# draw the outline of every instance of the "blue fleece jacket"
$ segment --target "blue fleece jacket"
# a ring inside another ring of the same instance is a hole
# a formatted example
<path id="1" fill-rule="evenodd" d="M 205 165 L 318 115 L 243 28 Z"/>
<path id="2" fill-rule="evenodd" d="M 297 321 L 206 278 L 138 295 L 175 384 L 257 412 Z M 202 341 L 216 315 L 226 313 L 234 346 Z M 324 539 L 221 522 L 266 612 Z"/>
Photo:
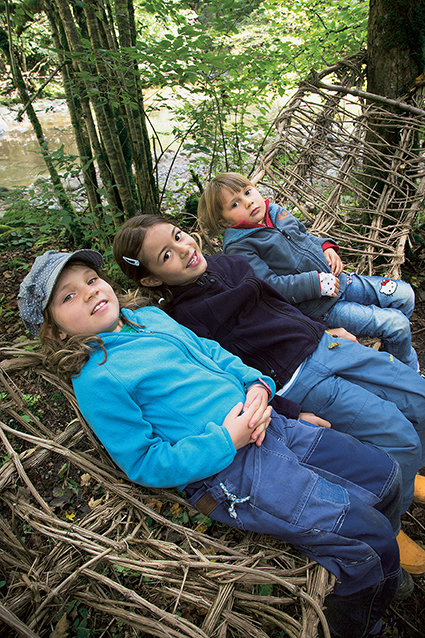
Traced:
<path id="1" fill-rule="evenodd" d="M 239 402 L 244 402 L 246 389 L 261 377 L 257 370 L 244 365 L 240 359 L 220 347 L 215 341 L 199 338 L 188 329 L 180 325 L 158 308 L 150 306 L 134 311 L 124 310 L 123 314 L 139 326 L 134 333 L 120 332 L 100 333 L 108 357 L 98 346 L 73 382 L 74 389 L 81 412 L 112 458 L 132 481 L 150 487 L 177 487 L 181 489 L 189 483 L 211 476 L 230 465 L 236 453 L 231 437 L 222 424 L 229 411 Z M 275 385 L 271 378 L 262 377 L 274 393 Z"/>
<path id="2" fill-rule="evenodd" d="M 334 305 L 345 290 L 348 276 L 344 273 L 339 274 L 340 288 L 337 298 L 321 296 L 318 272 L 332 272 L 324 256 L 322 247 L 325 242 L 335 242 L 328 238 L 322 239 L 308 233 L 305 226 L 287 211 L 277 204 L 270 204 L 269 213 L 275 228 L 264 226 L 256 228 L 227 228 L 223 240 L 223 252 L 232 255 L 242 255 L 247 258 L 256 275 L 267 282 L 272 286 L 305 314 L 314 318 L 320 318 Z"/>

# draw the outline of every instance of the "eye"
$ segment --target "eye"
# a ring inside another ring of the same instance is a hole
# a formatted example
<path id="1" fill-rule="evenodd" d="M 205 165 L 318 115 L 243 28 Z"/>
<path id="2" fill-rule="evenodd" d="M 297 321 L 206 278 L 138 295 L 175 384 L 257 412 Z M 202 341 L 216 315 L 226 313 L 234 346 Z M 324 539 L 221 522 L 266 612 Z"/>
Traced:
<path id="1" fill-rule="evenodd" d="M 71 300 L 73 296 L 72 292 L 71 294 L 70 292 L 68 295 L 67 294 L 63 300 L 63 303 L 67 303 L 66 302 Z"/>
<path id="2" fill-rule="evenodd" d="M 166 251 L 164 254 L 163 258 L 164 262 L 168 260 L 169 259 L 171 255 L 171 251 Z"/>
<path id="3" fill-rule="evenodd" d="M 182 235 L 182 230 L 181 232 L 180 230 L 175 233 L 175 241 L 179 241 L 181 239 Z"/>
<path id="4" fill-rule="evenodd" d="M 98 277 L 91 277 L 88 282 L 88 285 L 92 285 L 96 282 L 97 278 Z"/>
<path id="5" fill-rule="evenodd" d="M 248 196 L 249 196 L 250 192 L 251 194 L 251 189 L 249 188 L 245 191 L 245 195 Z"/>
<path id="6" fill-rule="evenodd" d="M 236 208 L 238 205 L 238 201 L 234 201 L 231 206 L 231 208 Z"/>

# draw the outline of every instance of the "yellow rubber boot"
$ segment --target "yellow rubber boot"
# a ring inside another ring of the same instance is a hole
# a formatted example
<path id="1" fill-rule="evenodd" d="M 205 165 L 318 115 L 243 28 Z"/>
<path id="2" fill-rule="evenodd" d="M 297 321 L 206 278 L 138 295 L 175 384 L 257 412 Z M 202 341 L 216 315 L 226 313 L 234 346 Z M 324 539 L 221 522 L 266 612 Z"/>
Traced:
<path id="1" fill-rule="evenodd" d="M 412 574 L 422 574 L 425 570 L 425 550 L 419 545 L 411 539 L 401 530 L 397 536 L 397 541 L 400 553 L 400 564 L 406 571 Z"/>
<path id="2" fill-rule="evenodd" d="M 413 501 L 419 503 L 425 503 L 425 476 L 417 474 L 415 478 L 414 488 L 414 492 Z"/>

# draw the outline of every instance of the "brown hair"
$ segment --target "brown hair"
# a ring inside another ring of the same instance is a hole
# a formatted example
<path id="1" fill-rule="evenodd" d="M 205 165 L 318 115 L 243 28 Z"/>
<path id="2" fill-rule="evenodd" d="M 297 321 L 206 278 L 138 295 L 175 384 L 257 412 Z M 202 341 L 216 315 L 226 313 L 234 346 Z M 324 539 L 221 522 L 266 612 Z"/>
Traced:
<path id="1" fill-rule="evenodd" d="M 223 232 L 223 228 L 221 215 L 223 208 L 223 189 L 228 189 L 233 193 L 237 193 L 248 186 L 253 186 L 249 180 L 241 174 L 232 172 L 224 173 L 217 176 L 205 187 L 198 204 L 198 217 L 199 223 L 203 231 L 208 235 L 215 236 Z"/>
<path id="2" fill-rule="evenodd" d="M 173 220 L 164 216 L 146 215 L 138 215 L 127 220 L 117 233 L 114 239 L 113 246 L 114 259 L 128 278 L 139 284 L 141 279 L 150 274 L 145 265 L 145 258 L 143 254 L 143 245 L 148 229 L 153 226 L 159 224 L 171 224 L 176 225 Z"/>
<path id="3" fill-rule="evenodd" d="M 129 218 L 119 230 L 114 239 L 113 246 L 113 252 L 115 260 L 121 269 L 128 278 L 136 282 L 141 287 L 146 298 L 152 303 L 160 306 L 162 310 L 169 311 L 171 306 L 172 296 L 167 287 L 163 285 L 156 287 L 142 287 L 139 281 L 150 274 L 145 264 L 146 260 L 146 256 L 143 252 L 143 245 L 148 229 L 158 224 L 168 224 L 177 225 L 171 217 L 150 215 L 141 215 Z"/>

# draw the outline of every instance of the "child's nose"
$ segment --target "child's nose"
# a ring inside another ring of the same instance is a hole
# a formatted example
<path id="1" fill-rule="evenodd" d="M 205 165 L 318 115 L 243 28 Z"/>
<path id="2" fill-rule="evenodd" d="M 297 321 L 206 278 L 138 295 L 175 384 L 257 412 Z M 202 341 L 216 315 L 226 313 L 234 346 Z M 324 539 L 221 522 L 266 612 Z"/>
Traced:
<path id="1" fill-rule="evenodd" d="M 180 256 L 183 257 L 187 256 L 188 253 L 190 249 L 191 248 L 187 245 L 181 244 L 179 248 L 180 250 Z"/>
<path id="2" fill-rule="evenodd" d="M 96 287 L 92 286 L 86 286 L 86 288 L 84 294 L 85 298 L 87 301 L 89 300 L 98 293 L 98 289 Z"/>

